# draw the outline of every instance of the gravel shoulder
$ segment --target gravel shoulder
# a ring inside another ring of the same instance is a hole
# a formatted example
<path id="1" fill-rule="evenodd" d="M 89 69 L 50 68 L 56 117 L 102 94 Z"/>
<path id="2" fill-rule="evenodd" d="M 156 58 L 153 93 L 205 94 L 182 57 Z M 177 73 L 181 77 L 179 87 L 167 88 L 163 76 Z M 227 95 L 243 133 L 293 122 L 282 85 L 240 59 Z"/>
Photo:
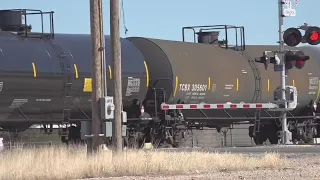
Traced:
<path id="1" fill-rule="evenodd" d="M 99 178 L 100 180 L 161 180 L 209 180 L 213 179 L 234 180 L 257 180 L 255 179 L 264 180 L 301 180 L 307 179 L 310 180 L 320 180 L 320 155 L 304 154 L 290 154 L 284 156 L 292 162 L 290 168 L 279 170 L 260 170 L 258 169 L 254 171 L 242 171 L 220 172 L 215 172 L 204 174 L 179 175 L 171 176 L 145 176 L 117 177 L 103 178 Z M 90 179 L 91 180 L 99 180 L 98 178 Z"/>

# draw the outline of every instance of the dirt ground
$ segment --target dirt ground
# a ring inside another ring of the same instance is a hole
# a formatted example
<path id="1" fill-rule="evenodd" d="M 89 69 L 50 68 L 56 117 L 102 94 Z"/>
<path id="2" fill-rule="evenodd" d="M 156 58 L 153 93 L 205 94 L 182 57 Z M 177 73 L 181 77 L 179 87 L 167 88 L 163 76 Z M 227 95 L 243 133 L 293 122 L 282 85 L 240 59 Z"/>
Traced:
<path id="1" fill-rule="evenodd" d="M 138 176 L 130 177 L 120 177 L 100 178 L 100 180 L 161 180 L 214 180 L 218 179 L 229 180 L 257 180 L 255 179 L 264 180 L 305 180 L 303 179 L 312 180 L 320 180 L 320 155 L 313 155 L 301 154 L 295 155 L 291 154 L 286 156 L 292 163 L 290 168 L 279 170 L 257 170 L 253 171 L 221 172 L 215 172 L 204 174 L 177 175 L 173 176 L 160 176 L 136 177 Z M 97 178 L 89 180 L 98 180 Z"/>

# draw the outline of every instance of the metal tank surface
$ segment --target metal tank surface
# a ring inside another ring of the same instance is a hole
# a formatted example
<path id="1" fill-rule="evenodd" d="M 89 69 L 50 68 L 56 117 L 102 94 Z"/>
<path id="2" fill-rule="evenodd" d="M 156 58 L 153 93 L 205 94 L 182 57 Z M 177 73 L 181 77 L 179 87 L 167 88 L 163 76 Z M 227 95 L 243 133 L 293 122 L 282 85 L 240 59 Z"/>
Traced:
<path id="1" fill-rule="evenodd" d="M 67 108 L 71 108 L 71 119 L 87 119 L 86 115 L 91 117 L 91 74 L 92 70 L 91 65 L 91 35 L 83 35 L 57 34 L 53 40 L 45 40 L 38 38 L 25 38 L 10 32 L 0 32 L 0 60 L 1 64 L 0 69 L 0 126 L 10 126 L 5 123 L 17 121 L 22 122 L 33 121 L 33 123 L 39 121 L 46 122 L 61 122 L 63 118 L 63 110 Z M 122 57 L 123 93 L 123 101 L 124 109 L 130 108 L 136 103 L 135 100 L 143 100 L 146 93 L 146 74 L 143 57 L 139 50 L 132 45 L 128 40 L 121 39 Z M 110 55 L 110 38 L 106 35 L 106 59 L 107 65 L 111 64 Z M 112 95 L 112 70 L 111 65 L 107 72 L 108 78 L 108 94 Z M 68 95 L 71 97 L 67 105 L 65 92 L 68 87 L 66 83 L 72 83 Z"/>
<path id="2" fill-rule="evenodd" d="M 299 50 L 303 51 L 306 55 L 310 56 L 310 59 L 306 61 L 305 65 L 302 69 L 298 69 L 294 67 L 288 71 L 288 75 L 286 79 L 286 84 L 296 86 L 298 93 L 298 103 L 297 110 L 306 106 L 311 100 L 316 101 L 319 97 L 319 92 L 320 62 L 320 51 L 318 48 L 310 46 L 302 46 L 297 48 L 285 47 L 287 49 L 292 49 Z M 267 102 L 273 99 L 273 92 L 281 83 L 280 72 L 275 72 L 274 69 L 273 64 L 270 64 L 267 70 L 265 70 L 264 65 L 260 63 L 256 63 L 256 64 L 260 70 L 261 84 L 261 102 Z M 278 50 L 278 46 L 246 45 L 246 51 L 253 57 L 260 57 L 263 51 L 274 51 Z M 241 83 L 240 81 L 240 86 L 244 86 Z"/>
<path id="3" fill-rule="evenodd" d="M 252 69 L 249 64 L 247 59 L 238 51 L 227 49 L 210 44 L 205 44 L 155 39 L 150 38 L 130 37 L 129 40 L 138 47 L 145 57 L 148 65 L 150 76 L 150 84 L 152 84 L 158 79 L 169 79 L 155 85 L 155 87 L 161 88 L 165 88 L 169 103 L 223 103 L 230 102 L 234 103 L 247 102 L 268 102 L 273 101 L 273 90 L 280 85 L 280 72 L 274 72 L 271 65 L 266 72 L 263 64 L 255 63 L 259 69 L 261 80 L 261 98 L 255 99 L 254 95 L 255 89 L 255 77 Z M 309 80 L 314 79 L 318 79 L 320 74 L 319 69 L 319 60 L 320 53 L 308 47 L 301 47 L 306 54 L 310 56 L 310 60 L 306 62 L 305 67 L 300 70 L 292 69 L 289 73 L 289 77 L 287 82 L 294 82 L 298 89 L 299 97 L 299 107 L 305 106 L 312 100 L 316 99 L 318 92 L 318 83 L 316 82 L 317 86 L 309 84 Z M 226 123 L 226 125 L 233 121 L 229 116 L 236 117 L 245 117 L 244 110 L 231 110 L 226 113 L 222 110 L 201 110 L 183 110 L 184 116 L 188 118 L 197 117 L 225 117 L 230 119 L 216 119 L 214 123 Z M 270 50 L 276 50 L 278 46 L 264 46 L 246 45 L 246 51 L 252 58 L 262 56 L 263 51 Z"/>
<path id="4" fill-rule="evenodd" d="M 140 103 L 144 98 L 147 92 L 147 77 L 146 68 L 143 55 L 141 53 L 131 42 L 121 37 L 121 53 L 122 79 L 123 109 L 128 112 L 128 116 L 132 115 L 136 117 L 140 114 L 134 114 L 136 109 L 140 113 Z M 86 111 L 91 114 L 91 103 L 87 103 L 91 98 L 91 91 L 85 91 L 85 79 L 92 76 L 91 45 L 91 35 L 78 35 L 56 34 L 55 37 L 55 41 L 68 53 L 70 57 L 76 61 L 79 77 L 75 82 L 77 82 L 78 90 L 74 96 L 81 100 L 78 105 L 79 106 Z M 111 47 L 110 36 L 105 36 L 105 43 L 106 49 L 105 51 L 107 71 L 107 92 L 108 96 L 113 96 L 113 74 L 111 60 Z"/>

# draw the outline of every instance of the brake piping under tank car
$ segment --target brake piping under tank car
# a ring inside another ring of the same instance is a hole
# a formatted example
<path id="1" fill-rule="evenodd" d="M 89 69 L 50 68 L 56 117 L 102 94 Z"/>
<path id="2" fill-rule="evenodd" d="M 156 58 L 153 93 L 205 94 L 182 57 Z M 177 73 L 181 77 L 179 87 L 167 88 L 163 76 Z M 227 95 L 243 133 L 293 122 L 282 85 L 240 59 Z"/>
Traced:
<path id="1" fill-rule="evenodd" d="M 228 102 L 237 103 L 244 102 L 260 103 L 274 101 L 273 90 L 280 86 L 280 75 L 271 68 L 265 69 L 264 65 L 254 61 L 254 57 L 260 57 L 264 51 L 277 50 L 278 46 L 260 45 L 245 45 L 245 39 L 244 28 L 224 25 L 215 26 L 187 27 L 182 30 L 189 29 L 203 28 L 194 37 L 194 42 L 184 42 L 184 30 L 183 41 L 176 41 L 137 37 L 121 38 L 123 111 L 127 111 L 126 134 L 124 141 L 125 146 L 135 148 L 142 147 L 143 143 L 150 142 L 157 148 L 166 142 L 176 148 L 183 141 L 187 130 L 193 128 L 201 129 L 205 127 L 216 128 L 218 132 L 234 123 L 247 123 L 259 126 L 259 131 L 254 133 L 253 126 L 249 127 L 249 136 L 253 138 L 256 144 L 261 144 L 267 140 L 274 144 L 278 143 L 279 138 L 278 133 L 281 129 L 281 123 L 279 119 L 279 112 L 261 111 L 261 117 L 258 125 L 255 120 L 255 111 L 249 109 L 215 110 L 206 109 L 162 111 L 159 106 L 164 102 L 170 104 L 224 103 Z M 44 130 L 51 132 L 53 124 L 65 124 L 67 128 L 62 128 L 60 133 L 62 142 L 85 141 L 81 135 L 83 122 L 91 121 L 91 35 L 61 34 L 54 33 L 53 22 L 53 12 L 43 12 L 39 10 L 1 10 L 0 15 L 0 71 L 1 75 L 0 84 L 0 125 L 4 130 L 12 132 L 22 132 L 34 124 L 43 124 Z M 320 51 L 312 47 L 298 47 L 311 57 L 302 70 L 291 69 L 286 82 L 293 82 L 298 90 L 299 95 L 297 108 L 289 113 L 288 119 L 289 127 L 295 141 L 302 140 L 309 143 L 312 138 L 318 137 L 319 120 L 315 118 L 319 106 L 314 110 L 313 103 L 318 104 L 319 92 L 319 65 Z M 31 26 L 27 26 L 27 16 L 36 14 L 41 16 L 50 15 L 50 33 L 31 31 Z M 109 97 L 113 95 L 113 83 L 109 44 L 110 36 L 105 36 L 106 43 L 107 83 Z M 236 41 L 235 45 L 228 44 L 228 37 L 235 32 Z M 226 40 L 219 41 L 219 32 L 225 33 Z M 25 18 L 23 23 L 21 16 L 21 12 Z M 106 138 L 106 142 L 111 139 Z"/>

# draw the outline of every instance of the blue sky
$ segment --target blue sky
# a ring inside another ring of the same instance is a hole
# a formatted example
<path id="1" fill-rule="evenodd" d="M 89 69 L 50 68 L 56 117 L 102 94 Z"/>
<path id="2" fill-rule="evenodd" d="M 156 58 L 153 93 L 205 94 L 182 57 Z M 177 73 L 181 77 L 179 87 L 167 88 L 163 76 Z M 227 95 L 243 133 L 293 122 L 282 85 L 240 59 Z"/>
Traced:
<path id="1" fill-rule="evenodd" d="M 125 17 L 125 24 L 128 30 L 127 36 L 124 32 L 123 17 L 121 17 L 120 25 L 121 31 L 121 37 L 138 36 L 158 38 L 172 40 L 182 40 L 181 30 L 182 26 L 202 25 L 225 24 L 241 26 L 245 27 L 247 44 L 276 44 L 278 39 L 277 0 L 247 0 L 243 1 L 235 0 L 163 0 L 159 1 L 153 0 L 123 0 Z M 67 33 L 86 34 L 90 33 L 90 25 L 89 0 L 4 0 L 1 4 L 1 9 L 18 8 L 26 8 L 39 9 L 45 11 L 55 11 L 55 33 Z M 293 4 L 297 11 L 297 16 L 285 18 L 284 28 L 301 25 L 306 22 L 313 25 L 320 25 L 319 15 L 317 14 L 320 0 L 301 0 L 297 7 Z M 104 30 L 105 34 L 109 34 L 110 30 L 109 22 L 109 0 L 103 0 Z M 39 16 L 37 19 L 33 18 L 30 20 L 35 30 L 39 29 Z M 187 35 L 189 40 L 192 35 L 190 30 Z M 45 26 L 48 25 L 47 16 Z"/>

